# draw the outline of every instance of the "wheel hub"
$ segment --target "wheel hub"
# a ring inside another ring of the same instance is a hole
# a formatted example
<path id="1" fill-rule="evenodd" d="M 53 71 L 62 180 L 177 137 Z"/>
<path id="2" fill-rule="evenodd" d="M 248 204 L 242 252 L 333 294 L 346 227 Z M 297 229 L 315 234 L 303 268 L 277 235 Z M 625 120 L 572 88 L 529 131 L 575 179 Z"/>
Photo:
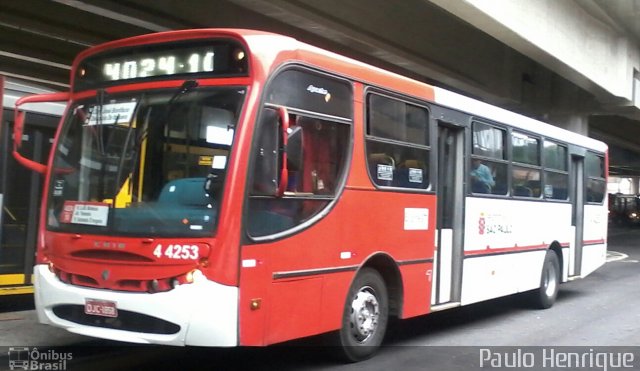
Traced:
<path id="1" fill-rule="evenodd" d="M 545 293 L 547 297 L 550 297 L 554 295 L 556 289 L 557 283 L 557 277 L 554 270 L 552 268 L 548 268 L 545 273 L 544 285 L 545 289 Z"/>
<path id="2" fill-rule="evenodd" d="M 374 291 L 371 287 L 362 287 L 355 296 L 351 306 L 350 324 L 352 333 L 356 340 L 360 342 L 364 342 L 370 338 L 375 332 L 378 326 L 379 314 L 379 304 Z"/>

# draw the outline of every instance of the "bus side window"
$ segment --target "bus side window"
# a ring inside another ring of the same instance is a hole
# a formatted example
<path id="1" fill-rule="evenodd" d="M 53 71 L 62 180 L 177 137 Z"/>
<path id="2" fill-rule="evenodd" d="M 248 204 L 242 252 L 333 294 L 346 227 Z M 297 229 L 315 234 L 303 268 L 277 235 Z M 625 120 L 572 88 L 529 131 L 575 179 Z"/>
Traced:
<path id="1" fill-rule="evenodd" d="M 302 167 L 298 169 L 299 181 L 294 192 L 299 190 L 303 193 L 310 193 L 316 195 L 331 195 L 335 193 L 336 185 L 339 175 L 339 164 L 342 160 L 344 156 L 344 144 L 339 144 L 342 136 L 344 140 L 344 133 L 339 133 L 341 127 L 346 128 L 344 125 L 336 125 L 327 121 L 305 117 L 298 117 L 297 122 L 302 131 L 302 146 L 303 150 Z"/>
<path id="2" fill-rule="evenodd" d="M 587 178 L 586 191 L 586 201 L 592 203 L 599 203 L 603 202 L 606 190 L 606 179 L 604 158 L 594 153 L 588 152 L 585 161 L 585 170 Z"/>
<path id="3" fill-rule="evenodd" d="M 367 97 L 367 126 L 366 149 L 369 174 L 374 184 L 384 187 L 392 187 L 427 190 L 429 186 L 428 167 L 430 150 L 429 143 L 429 113 L 428 108 L 399 99 L 371 92 Z"/>
<path id="4" fill-rule="evenodd" d="M 471 189 L 471 193 L 482 194 L 506 195 L 508 191 L 508 177 L 505 139 L 507 130 L 480 122 L 474 121 L 472 125 L 472 155 L 470 177 Z M 475 162 L 487 167 L 491 177 L 491 185 L 487 186 L 479 184 L 474 174 Z"/>
<path id="5" fill-rule="evenodd" d="M 270 153 L 279 146 L 271 144 L 275 137 L 272 133 L 279 131 L 269 123 L 263 123 L 260 140 L 254 153 L 255 163 L 253 190 L 250 196 L 250 208 L 248 228 L 250 236 L 257 237 L 278 233 L 294 227 L 308 220 L 327 206 L 336 193 L 345 171 L 350 129 L 349 125 L 326 120 L 297 115 L 289 115 L 288 146 L 293 147 L 287 149 L 287 163 L 283 165 L 281 159 L 267 159 L 266 151 Z M 287 166 L 288 180 L 284 195 L 277 195 L 273 184 L 280 172 L 281 166 Z M 264 187 L 269 192 L 263 192 Z"/>

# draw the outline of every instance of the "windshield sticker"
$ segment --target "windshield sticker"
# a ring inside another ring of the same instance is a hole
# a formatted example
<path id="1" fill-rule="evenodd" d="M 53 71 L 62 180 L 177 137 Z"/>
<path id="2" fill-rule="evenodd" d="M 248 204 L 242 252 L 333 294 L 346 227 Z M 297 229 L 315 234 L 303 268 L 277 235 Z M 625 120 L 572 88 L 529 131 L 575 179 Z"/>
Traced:
<path id="1" fill-rule="evenodd" d="M 61 217 L 61 223 L 81 224 L 99 226 L 106 226 L 108 223 L 109 205 L 103 203 L 93 202 L 65 201 Z"/>
<path id="2" fill-rule="evenodd" d="M 53 195 L 54 197 L 58 197 L 63 195 L 65 180 L 55 180 L 54 184 Z"/>
<path id="3" fill-rule="evenodd" d="M 199 156 L 198 163 L 198 165 L 203 166 L 211 166 L 213 162 L 213 156 Z"/>
<path id="4" fill-rule="evenodd" d="M 214 156 L 212 164 L 212 168 L 215 169 L 220 169 L 222 170 L 226 168 L 227 156 Z"/>
<path id="5" fill-rule="evenodd" d="M 206 139 L 207 143 L 211 143 L 225 145 L 231 145 L 233 141 L 234 130 L 225 125 L 224 127 L 217 126 L 213 125 L 209 125 L 206 129 Z"/>
<path id="6" fill-rule="evenodd" d="M 128 102 L 124 103 L 103 104 L 100 116 L 100 106 L 95 106 L 91 107 L 88 117 L 85 121 L 85 125 L 89 126 L 98 125 L 112 125 L 117 123 L 122 125 L 128 125 L 131 120 L 137 104 L 137 102 Z"/>

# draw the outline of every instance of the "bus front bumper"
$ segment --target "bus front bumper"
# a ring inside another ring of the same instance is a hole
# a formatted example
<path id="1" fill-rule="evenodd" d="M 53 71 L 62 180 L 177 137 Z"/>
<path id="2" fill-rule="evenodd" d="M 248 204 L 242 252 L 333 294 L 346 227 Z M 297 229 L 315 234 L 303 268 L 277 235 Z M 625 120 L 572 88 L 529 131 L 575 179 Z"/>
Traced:
<path id="1" fill-rule="evenodd" d="M 35 301 L 38 318 L 41 323 L 63 328 L 71 332 L 83 335 L 126 342 L 183 346 L 187 345 L 202 346 L 238 346 L 238 288 L 218 284 L 207 279 L 200 273 L 194 274 L 194 283 L 177 286 L 171 291 L 153 294 L 120 292 L 75 286 L 61 282 L 49 269 L 47 265 L 38 265 L 34 267 L 35 289 Z M 129 322 L 135 326 L 128 329 L 118 317 L 110 318 L 83 314 L 87 300 L 115 303 L 118 313 L 129 315 Z M 141 318 L 145 322 L 171 323 L 172 331 L 148 331 L 135 329 L 136 318 Z"/>

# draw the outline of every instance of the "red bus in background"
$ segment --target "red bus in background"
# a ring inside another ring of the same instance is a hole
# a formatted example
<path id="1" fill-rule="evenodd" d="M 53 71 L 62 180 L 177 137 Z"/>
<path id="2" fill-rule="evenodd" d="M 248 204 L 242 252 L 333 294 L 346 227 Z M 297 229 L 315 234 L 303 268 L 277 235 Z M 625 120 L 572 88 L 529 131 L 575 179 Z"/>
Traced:
<path id="1" fill-rule="evenodd" d="M 70 92 L 26 98 L 17 103 L 61 101 L 68 103 L 48 164 L 38 164 L 19 154 L 23 118 L 17 117 L 14 155 L 24 164 L 47 175 L 41 215 L 35 274 L 38 320 L 83 335 L 141 343 L 212 346 L 266 345 L 332 331 L 346 359 L 354 361 L 370 357 L 381 343 L 390 317 L 407 318 L 523 291 L 541 309 L 552 306 L 561 282 L 586 276 L 605 262 L 607 229 L 606 195 L 607 149 L 601 142 L 325 51 L 284 36 L 250 30 L 208 29 L 157 33 L 108 43 L 83 51 L 73 63 Z"/>

